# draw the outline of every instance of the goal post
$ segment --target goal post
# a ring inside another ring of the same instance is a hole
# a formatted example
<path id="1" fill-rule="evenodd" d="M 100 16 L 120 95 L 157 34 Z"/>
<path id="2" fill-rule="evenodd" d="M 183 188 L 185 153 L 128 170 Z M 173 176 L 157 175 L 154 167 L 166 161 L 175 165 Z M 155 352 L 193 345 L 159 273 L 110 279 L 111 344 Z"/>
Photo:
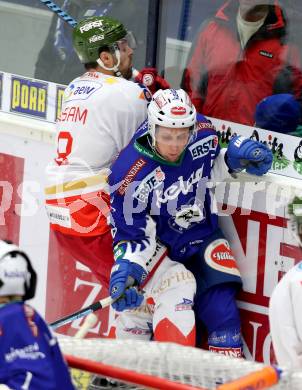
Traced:
<path id="1" fill-rule="evenodd" d="M 248 360 L 228 357 L 196 348 L 186 347 L 171 343 L 162 343 L 146 341 L 106 339 L 86 339 L 78 340 L 73 337 L 58 337 L 61 348 L 70 366 L 85 371 L 92 372 L 103 377 L 108 377 L 124 383 L 133 383 L 144 388 L 167 389 L 191 389 L 208 390 L 213 389 L 222 390 L 265 389 L 271 387 L 275 390 L 297 390 L 302 388 L 302 372 L 291 372 L 284 370 L 279 381 L 279 371 L 270 366 Z M 295 383 L 291 380 L 295 375 Z"/>
<path id="2" fill-rule="evenodd" d="M 77 369 L 87 371 L 91 373 L 100 375 L 104 377 L 108 377 L 119 381 L 136 385 L 142 386 L 153 389 L 166 390 L 208 390 L 200 387 L 195 387 L 181 383 L 171 381 L 167 379 L 159 377 L 141 373 L 134 371 L 97 362 L 92 361 L 87 359 L 80 358 L 72 355 L 65 355 L 65 358 L 69 366 Z"/>

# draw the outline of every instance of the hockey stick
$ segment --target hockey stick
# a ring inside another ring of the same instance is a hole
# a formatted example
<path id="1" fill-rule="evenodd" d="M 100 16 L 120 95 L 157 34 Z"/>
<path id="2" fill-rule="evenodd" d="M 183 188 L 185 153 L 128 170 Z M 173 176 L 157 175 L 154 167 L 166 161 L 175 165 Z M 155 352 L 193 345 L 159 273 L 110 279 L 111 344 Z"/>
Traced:
<path id="1" fill-rule="evenodd" d="M 80 310 L 62 318 L 49 324 L 52 328 L 53 329 L 55 329 L 71 322 L 75 320 L 86 316 L 90 313 L 92 313 L 98 310 L 106 307 L 112 304 L 115 300 L 109 296 L 92 304 Z"/>
<path id="2" fill-rule="evenodd" d="M 115 299 L 111 298 L 111 296 L 109 296 L 92 304 L 80 310 L 62 318 L 49 324 L 52 328 L 53 329 L 55 329 L 62 326 L 75 320 L 86 316 L 89 314 L 94 312 L 98 310 L 109 306 L 121 297 L 119 297 Z M 135 281 L 130 275 L 127 280 L 126 287 L 126 288 L 131 287 L 135 284 Z M 143 293 L 143 291 L 140 292 Z"/>
<path id="3" fill-rule="evenodd" d="M 93 313 L 89 313 L 82 324 L 79 329 L 76 333 L 74 337 L 76 338 L 80 338 L 80 339 L 84 338 L 91 328 L 93 328 L 96 324 L 98 320 L 98 317 Z"/>
<path id="4" fill-rule="evenodd" d="M 77 24 L 77 21 L 70 16 L 70 15 L 63 11 L 60 7 L 50 0 L 40 0 L 41 2 L 42 3 L 48 7 L 49 9 L 55 13 L 60 17 L 66 22 L 74 28 Z"/>

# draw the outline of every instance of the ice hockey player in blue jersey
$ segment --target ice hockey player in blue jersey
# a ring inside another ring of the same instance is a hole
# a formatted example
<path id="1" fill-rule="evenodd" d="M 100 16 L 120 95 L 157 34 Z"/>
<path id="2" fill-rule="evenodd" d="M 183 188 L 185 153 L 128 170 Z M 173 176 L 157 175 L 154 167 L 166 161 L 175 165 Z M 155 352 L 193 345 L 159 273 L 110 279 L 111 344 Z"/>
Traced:
<path id="1" fill-rule="evenodd" d="M 217 135 L 210 122 L 196 111 L 187 94 L 182 90 L 160 90 L 154 94 L 148 109 L 148 119 L 138 131 L 130 143 L 121 153 L 111 168 L 112 172 L 109 178 L 111 189 L 111 219 L 114 242 L 115 264 L 111 271 L 110 290 L 112 298 L 119 298 L 112 306 L 122 312 L 118 320 L 126 333 L 141 332 L 143 328 L 139 310 L 143 300 L 142 294 L 134 287 L 129 287 L 129 280 L 134 280 L 137 286 L 143 287 L 156 271 L 158 256 L 153 256 L 158 244 L 163 245 L 167 248 L 169 258 L 184 265 L 195 276 L 197 287 L 194 302 L 195 319 L 204 323 L 208 332 L 208 344 L 211 351 L 234 356 L 242 356 L 242 348 L 239 313 L 236 305 L 235 296 L 241 284 L 241 277 L 229 244 L 218 226 L 218 217 L 214 210 L 211 193 L 214 183 L 244 169 L 250 174 L 263 175 L 270 169 L 272 162 L 272 153 L 266 146 L 258 142 L 239 136 L 232 137 L 226 151 L 220 149 Z M 176 306 L 171 293 L 172 312 L 188 309 L 187 298 Z M 158 334 L 165 331 L 167 324 L 165 313 L 161 313 L 162 321 L 157 319 L 156 326 L 160 328 Z M 168 289 L 172 278 L 166 278 L 155 291 L 162 291 Z M 156 313 L 157 302 L 151 301 L 153 313 Z M 149 325 L 156 337 L 156 330 L 151 321 Z M 133 314 L 129 325 L 129 312 Z"/>
<path id="2" fill-rule="evenodd" d="M 7 389 L 20 390 L 74 390 L 69 374 L 67 366 L 63 358 L 56 339 L 51 333 L 45 322 L 33 308 L 24 302 L 34 297 L 36 286 L 36 274 L 27 255 L 13 244 L 0 240 L 0 384 L 5 385 Z"/>

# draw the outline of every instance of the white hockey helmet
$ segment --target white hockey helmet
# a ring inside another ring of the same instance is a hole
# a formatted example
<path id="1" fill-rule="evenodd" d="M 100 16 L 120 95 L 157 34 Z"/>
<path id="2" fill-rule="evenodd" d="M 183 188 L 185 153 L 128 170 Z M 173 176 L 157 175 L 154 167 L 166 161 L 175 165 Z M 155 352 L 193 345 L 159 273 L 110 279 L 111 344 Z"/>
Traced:
<path id="1" fill-rule="evenodd" d="M 15 245 L 7 241 L 0 240 L 0 296 L 22 295 L 24 301 L 33 298 L 35 294 L 37 277 L 36 273 L 33 268 L 27 255 L 23 252 Z"/>
<path id="2" fill-rule="evenodd" d="M 196 134 L 196 110 L 188 95 L 184 90 L 180 89 L 179 90 L 171 89 L 161 90 L 160 88 L 153 96 L 148 108 L 148 129 L 152 139 L 152 146 L 155 146 L 155 134 L 157 125 L 169 128 L 190 128 L 192 132 L 189 143 Z"/>

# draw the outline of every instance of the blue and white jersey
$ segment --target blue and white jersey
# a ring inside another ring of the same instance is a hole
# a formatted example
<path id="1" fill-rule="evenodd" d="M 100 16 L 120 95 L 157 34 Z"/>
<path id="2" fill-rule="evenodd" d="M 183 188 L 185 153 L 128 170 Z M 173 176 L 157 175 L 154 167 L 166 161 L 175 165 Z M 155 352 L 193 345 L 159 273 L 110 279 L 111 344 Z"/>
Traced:
<path id="1" fill-rule="evenodd" d="M 146 268 L 146 264 L 154 252 L 157 238 L 167 247 L 172 260 L 183 262 L 198 251 L 202 243 L 203 238 L 213 233 L 218 228 L 218 219 L 216 214 L 211 211 L 212 204 L 210 192 L 210 182 L 214 168 L 219 171 L 228 172 L 218 142 L 218 137 L 211 123 L 199 114 L 198 121 L 198 131 L 195 139 L 191 141 L 176 163 L 167 162 L 154 152 L 150 144 L 150 137 L 147 132 L 147 122 L 138 130 L 130 143 L 121 153 L 111 168 L 112 172 L 109 178 L 109 183 L 111 187 L 111 219 L 115 250 L 115 257 L 121 257 L 140 264 Z"/>
<path id="2" fill-rule="evenodd" d="M 15 302 L 0 307 L 0 383 L 5 384 L 10 388 L 16 390 L 26 389 L 29 390 L 56 390 L 60 389 L 69 390 L 74 390 L 74 386 L 72 385 L 67 366 L 64 361 L 56 340 L 51 333 L 44 321 L 33 308 L 21 302 Z"/>

